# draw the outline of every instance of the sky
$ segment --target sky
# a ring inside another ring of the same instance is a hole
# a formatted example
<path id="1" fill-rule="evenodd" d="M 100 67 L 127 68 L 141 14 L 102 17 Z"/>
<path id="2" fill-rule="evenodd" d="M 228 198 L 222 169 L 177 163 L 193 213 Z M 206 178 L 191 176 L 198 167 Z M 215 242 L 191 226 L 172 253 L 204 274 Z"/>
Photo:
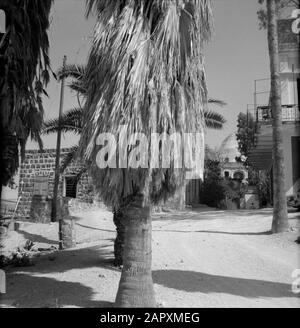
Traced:
<path id="1" fill-rule="evenodd" d="M 267 48 L 267 39 L 266 32 L 259 30 L 256 11 L 259 9 L 258 0 L 212 0 L 215 27 L 212 39 L 206 46 L 205 51 L 206 73 L 209 97 L 224 100 L 227 104 L 223 109 L 213 105 L 212 109 L 223 114 L 227 121 L 223 130 L 208 130 L 206 136 L 206 143 L 213 148 L 219 146 L 225 137 L 236 131 L 238 112 L 246 112 L 248 103 L 253 105 L 254 80 L 269 77 L 269 62 Z M 82 64 L 86 63 L 91 43 L 91 38 L 95 21 L 94 17 L 85 19 L 85 0 L 55 0 L 51 14 L 51 26 L 49 32 L 51 66 L 55 72 L 62 64 L 63 56 L 67 55 L 67 63 L 73 63 Z M 47 88 L 49 99 L 44 98 L 45 119 L 58 117 L 60 92 L 60 84 L 53 78 Z M 77 96 L 65 87 L 64 112 L 77 105 Z M 62 147 L 70 147 L 78 142 L 78 137 L 71 134 L 64 134 L 62 138 Z M 56 148 L 56 135 L 43 137 L 44 148 Z M 27 149 L 38 149 L 37 144 L 28 140 Z M 264 85 L 261 90 L 270 86 Z"/>

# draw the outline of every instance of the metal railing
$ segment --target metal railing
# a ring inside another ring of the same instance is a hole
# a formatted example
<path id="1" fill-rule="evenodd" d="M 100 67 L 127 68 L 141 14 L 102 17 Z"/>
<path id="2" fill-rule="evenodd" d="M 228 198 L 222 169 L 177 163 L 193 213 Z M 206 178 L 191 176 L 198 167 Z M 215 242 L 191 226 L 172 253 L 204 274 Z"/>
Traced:
<path id="1" fill-rule="evenodd" d="M 299 106 L 297 105 L 282 105 L 282 122 L 295 122 L 300 121 L 300 117 Z M 272 119 L 272 114 L 271 107 L 269 106 L 258 106 L 256 110 L 256 115 L 257 123 L 263 123 L 270 124 Z"/>

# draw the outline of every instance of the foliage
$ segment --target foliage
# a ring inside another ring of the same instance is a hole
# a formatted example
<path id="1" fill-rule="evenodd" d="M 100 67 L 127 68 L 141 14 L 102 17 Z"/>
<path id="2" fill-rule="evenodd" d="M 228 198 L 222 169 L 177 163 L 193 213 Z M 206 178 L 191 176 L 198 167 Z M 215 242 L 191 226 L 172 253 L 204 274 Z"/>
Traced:
<path id="1" fill-rule="evenodd" d="M 73 90 L 82 96 L 86 96 L 86 87 L 85 83 L 86 69 L 84 65 L 68 64 L 63 71 L 62 67 L 58 70 L 57 75 L 59 79 L 63 78 L 72 78 L 73 80 L 68 86 Z M 82 132 L 84 115 L 84 107 L 78 107 L 70 110 L 63 114 L 61 118 L 60 126 L 63 132 L 71 132 L 79 135 Z M 204 109 L 204 118 L 206 127 L 213 129 L 221 129 L 226 121 L 222 115 L 210 109 Z M 57 133 L 59 126 L 58 118 L 54 118 L 43 123 L 42 133 L 45 134 Z M 70 152 L 65 155 L 61 164 L 61 172 L 63 172 L 67 167 L 77 156 L 78 150 L 78 146 L 76 145 L 71 148 Z M 207 104 L 220 106 L 222 107 L 226 105 L 224 101 L 210 97 Z M 85 165 L 78 177 L 80 179 L 81 174 L 87 171 L 87 165 Z M 72 88 L 75 84 L 76 88 Z"/>
<path id="2" fill-rule="evenodd" d="M 43 119 L 43 115 L 42 96 L 47 94 L 44 87 L 48 84 L 50 78 L 49 73 L 50 67 L 50 63 L 48 54 L 49 44 L 47 33 L 49 26 L 49 17 L 52 0 L 38 1 L 40 0 L 26 0 L 14 1 L 2 0 L 0 6 L 5 11 L 7 23 L 6 33 L 0 36 L 0 105 L 2 157 L 1 158 L 1 183 L 5 186 L 18 168 L 18 145 L 20 146 L 22 158 L 24 155 L 26 142 L 29 137 L 38 142 L 42 149 L 42 141 L 40 137 L 40 130 Z M 15 139 L 13 143 L 11 139 Z"/>
<path id="3" fill-rule="evenodd" d="M 225 198 L 233 201 L 238 199 L 238 200 L 242 199 L 245 195 L 245 194 L 247 187 L 244 183 L 231 179 L 225 179 L 222 181 L 222 185 L 224 189 Z"/>
<path id="4" fill-rule="evenodd" d="M 248 184 L 257 187 L 259 197 L 260 205 L 261 206 L 265 206 L 272 203 L 272 199 L 270 199 L 271 191 L 271 173 L 266 170 L 260 171 L 255 170 L 251 165 L 247 165 L 248 175 Z"/>
<path id="5" fill-rule="evenodd" d="M 129 0 L 125 1 L 89 0 L 88 5 L 88 13 L 95 11 L 98 18 L 94 38 L 94 45 L 89 58 L 87 73 L 87 96 L 84 124 L 80 145 L 82 153 L 93 162 L 99 149 L 95 144 L 98 134 L 109 131 L 118 137 L 122 125 L 126 125 L 125 136 L 141 132 L 147 135 L 152 131 L 169 133 L 175 131 L 202 131 L 204 126 L 203 111 L 207 103 L 207 93 L 203 57 L 203 43 L 210 38 L 212 23 L 210 2 L 206 0 L 198 1 L 165 1 Z M 98 189 L 105 202 L 116 205 L 120 199 L 141 192 L 148 194 L 149 199 L 158 201 L 173 194 L 178 186 L 183 183 L 183 170 L 177 170 L 173 168 L 152 170 L 144 169 L 113 169 L 109 168 L 101 170 L 95 164 L 92 169 Z"/>
<path id="6" fill-rule="evenodd" d="M 288 7 L 300 8 L 299 7 L 299 0 L 277 0 L 277 10 L 278 14 L 283 10 Z M 259 28 L 262 29 L 266 29 L 267 27 L 267 12 L 265 8 L 260 8 L 257 12 L 259 23 Z M 262 5 L 264 4 L 265 0 L 258 0 L 259 4 Z"/>
<path id="7" fill-rule="evenodd" d="M 223 180 L 221 176 L 220 161 L 207 159 L 205 161 L 204 180 L 201 187 L 201 194 L 200 198 L 203 203 L 211 207 L 218 207 L 220 203 L 225 197 L 225 190 L 223 184 Z"/>
<path id="8" fill-rule="evenodd" d="M 212 111 L 211 110 L 208 110 L 204 111 L 204 116 L 206 127 L 212 129 L 222 129 L 224 124 L 226 121 L 224 117 L 220 114 Z"/>
<path id="9" fill-rule="evenodd" d="M 272 192 L 271 189 L 271 182 L 272 184 L 271 177 L 271 172 L 265 171 L 260 171 L 259 174 L 259 181 L 257 185 L 259 194 L 260 205 L 262 206 L 266 206 L 272 204 L 273 204 L 273 200 L 271 196 Z"/>
<path id="10" fill-rule="evenodd" d="M 85 97 L 86 88 L 84 84 L 86 71 L 86 67 L 83 65 L 68 64 L 64 70 L 62 67 L 58 70 L 57 75 L 59 79 L 66 78 L 71 78 L 72 80 L 69 86 L 72 90 L 76 92 L 79 98 L 81 96 Z M 83 120 L 84 116 L 80 101 L 79 102 L 79 107 L 71 109 L 64 113 L 61 117 L 60 124 L 60 128 L 63 133 L 70 132 L 80 135 L 82 131 L 83 125 Z M 70 150 L 64 157 L 61 164 L 60 169 L 63 173 L 73 160 L 77 158 L 78 149 L 78 145 L 74 145 Z M 49 135 L 47 134 L 57 133 L 59 129 L 59 118 L 55 118 L 47 121 L 43 123 L 42 134 Z M 77 175 L 77 180 L 79 180 L 83 174 L 87 171 L 87 165 L 83 165 Z"/>
<path id="11" fill-rule="evenodd" d="M 222 129 L 224 124 L 226 123 L 226 118 L 225 120 L 224 116 L 210 109 L 204 109 L 204 113 L 205 125 L 207 128 L 214 129 Z M 227 104 L 223 101 L 218 99 L 210 98 L 208 100 L 208 104 L 211 105 L 217 105 L 221 107 L 225 106 Z"/>
<path id="12" fill-rule="evenodd" d="M 86 68 L 84 65 L 68 64 L 70 65 L 66 65 L 64 70 L 62 66 L 58 71 L 57 74 L 59 79 L 66 78 L 71 78 L 73 79 L 69 86 L 72 90 L 78 93 L 83 96 L 86 94 L 87 89 L 87 85 L 85 84 L 85 80 Z"/>
<path id="13" fill-rule="evenodd" d="M 66 133 L 67 132 L 71 132 L 76 134 L 80 134 L 82 130 L 83 122 L 82 123 L 83 116 L 83 112 L 82 108 L 73 108 L 65 113 L 61 116 L 60 127 L 62 132 Z M 58 118 L 54 118 L 56 119 L 51 119 L 43 123 L 42 133 L 47 135 L 48 134 L 57 133 L 57 132 L 59 128 L 59 122 Z"/>
<path id="14" fill-rule="evenodd" d="M 262 171 L 260 172 L 254 168 L 251 164 L 247 162 L 247 157 L 251 148 L 252 148 L 255 140 L 254 136 L 255 134 L 255 122 L 253 116 L 250 114 L 239 113 L 238 118 L 238 130 L 236 135 L 238 142 L 239 150 L 242 155 L 241 157 L 236 160 L 243 162 L 244 165 L 248 172 L 248 184 L 253 186 L 257 186 L 261 205 L 265 205 L 270 203 L 270 173 L 266 171 Z M 246 157 L 246 160 L 242 160 L 242 156 Z"/>
<path id="15" fill-rule="evenodd" d="M 255 121 L 253 117 L 250 113 L 245 114 L 245 113 L 240 112 L 238 116 L 238 120 L 236 137 L 238 142 L 238 149 L 242 156 L 246 156 L 247 157 L 252 146 L 253 146 L 255 134 Z"/>

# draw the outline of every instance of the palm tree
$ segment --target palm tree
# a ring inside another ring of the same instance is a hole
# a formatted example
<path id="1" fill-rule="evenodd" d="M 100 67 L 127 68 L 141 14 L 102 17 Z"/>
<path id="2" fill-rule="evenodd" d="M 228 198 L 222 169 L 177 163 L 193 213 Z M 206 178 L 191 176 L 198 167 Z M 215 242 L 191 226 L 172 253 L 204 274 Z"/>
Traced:
<path id="1" fill-rule="evenodd" d="M 49 58 L 48 54 L 49 44 L 47 33 L 49 26 L 49 15 L 52 3 L 52 0 L 47 0 L 43 1 L 35 0 L 30 1 L 2 0 L 0 5 L 0 9 L 4 10 L 6 15 L 6 32 L 0 35 L 0 119 L 1 123 L 0 132 L 1 153 L 0 168 L 0 198 L 3 185 L 7 185 L 19 166 L 19 153 L 18 148 L 20 145 L 21 153 L 21 157 L 24 158 L 26 140 L 30 137 L 39 143 L 41 149 L 42 147 L 42 141 L 40 137 L 40 130 L 43 119 L 43 115 L 42 96 L 47 94 L 44 88 L 48 83 L 50 78 L 49 74 L 50 66 Z"/>
<path id="2" fill-rule="evenodd" d="M 276 4 L 279 1 L 271 0 L 267 0 L 267 18 L 268 40 L 268 44 L 270 61 L 271 83 L 271 99 L 273 134 L 273 187 L 274 197 L 272 231 L 274 233 L 282 232 L 288 230 L 289 227 L 287 211 L 287 204 L 285 192 L 285 178 L 284 161 L 283 142 L 282 119 L 281 94 L 281 88 L 279 72 L 280 70 L 278 50 L 278 44 Z"/>
<path id="3" fill-rule="evenodd" d="M 86 87 L 85 76 L 87 70 L 85 66 L 72 64 L 73 65 L 67 65 L 64 71 L 61 67 L 57 74 L 59 78 L 65 77 L 66 78 L 72 78 L 72 82 L 68 84 L 70 88 L 77 93 L 79 99 L 81 97 L 85 98 L 87 92 Z M 120 208 L 113 208 L 113 221 L 116 227 L 117 232 L 114 244 L 114 266 L 120 266 L 123 264 L 123 257 L 125 233 L 125 227 L 123 223 L 123 214 Z M 61 128 L 63 132 L 71 132 L 77 135 L 80 135 L 83 127 L 84 109 L 81 104 L 81 100 L 78 100 L 79 106 L 70 110 L 63 114 L 61 118 Z M 222 129 L 226 120 L 223 115 L 210 109 L 205 109 L 204 114 L 205 126 L 210 129 Z M 78 145 L 74 145 L 64 157 L 61 166 L 61 172 L 63 172 L 71 162 L 77 158 L 78 149 Z M 59 128 L 58 118 L 48 120 L 44 123 L 42 133 L 45 134 L 57 133 Z M 208 98 L 208 104 L 212 105 L 225 106 L 226 104 L 224 101 L 212 98 Z M 88 165 L 84 165 L 77 176 L 78 180 L 82 174 L 88 170 Z M 182 189 L 185 195 L 185 184 Z"/>
<path id="4" fill-rule="evenodd" d="M 119 139 L 122 145 L 122 133 L 127 138 L 138 132 L 149 137 L 151 132 L 166 133 L 177 131 L 181 133 L 202 131 L 204 126 L 203 109 L 207 103 L 207 93 L 204 70 L 203 53 L 203 43 L 210 38 L 211 24 L 211 13 L 210 2 L 206 0 L 175 1 L 121 0 L 112 1 L 104 0 L 88 0 L 88 14 L 95 10 L 98 19 L 94 35 L 94 46 L 89 56 L 87 76 L 88 86 L 84 115 L 84 124 L 80 142 L 80 150 L 91 163 L 90 171 L 94 178 L 95 184 L 105 203 L 121 209 L 124 216 L 125 233 L 124 263 L 115 305 L 125 307 L 155 307 L 155 301 L 151 271 L 151 208 L 154 203 L 173 194 L 178 186 L 183 183 L 184 170 L 173 168 L 114 168 L 108 167 L 100 169 L 97 165 L 96 158 L 101 147 L 96 144 L 99 133 L 110 132 Z M 120 199 L 125 201 L 120 207 Z M 184 115 L 190 119 L 184 120 Z"/>
<path id="5" fill-rule="evenodd" d="M 113 221 L 116 227 L 117 232 L 114 244 L 114 266 L 120 266 L 123 264 L 123 254 L 124 246 L 125 228 L 123 222 L 123 212 L 118 208 L 114 208 L 113 213 Z M 61 118 L 61 128 L 63 132 L 71 132 L 77 135 L 80 135 L 83 127 L 83 123 L 84 111 L 82 107 L 78 107 L 70 110 L 63 114 Z M 224 124 L 226 121 L 224 116 L 215 111 L 206 109 L 204 112 L 204 118 L 206 127 L 210 129 L 222 129 Z M 64 157 L 61 164 L 61 172 L 64 172 L 70 163 L 77 158 L 78 150 L 78 145 L 74 145 Z M 42 131 L 43 134 L 58 133 L 58 118 L 48 120 L 44 123 Z M 216 104 L 222 106 L 226 104 L 221 101 L 213 99 L 209 99 L 208 104 Z M 77 175 L 77 179 L 79 179 L 83 173 L 88 170 L 88 164 L 82 166 L 82 168 Z M 77 86 L 77 82 L 73 81 L 70 85 L 71 89 L 73 84 Z M 185 184 L 182 188 L 182 191 L 185 195 Z M 70 76 L 67 70 L 65 76 Z M 80 87 L 81 91 L 82 87 Z"/>

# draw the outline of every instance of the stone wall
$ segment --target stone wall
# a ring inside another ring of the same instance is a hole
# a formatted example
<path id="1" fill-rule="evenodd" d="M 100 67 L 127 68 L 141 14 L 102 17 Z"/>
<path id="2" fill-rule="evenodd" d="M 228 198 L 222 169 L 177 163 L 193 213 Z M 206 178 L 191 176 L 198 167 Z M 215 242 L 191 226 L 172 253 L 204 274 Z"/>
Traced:
<path id="1" fill-rule="evenodd" d="M 33 195 L 35 178 L 43 176 L 48 178 L 48 192 L 46 197 L 50 199 L 53 197 L 53 193 L 55 169 L 55 161 L 56 149 L 46 149 L 42 152 L 35 150 L 30 150 L 26 151 L 25 159 L 20 168 L 19 197 L 21 194 L 21 199 L 19 204 L 17 213 L 19 217 L 25 218 L 29 218 Z M 77 185 L 77 195 L 76 202 L 88 203 L 91 204 L 94 202 L 95 194 L 91 178 L 85 173 L 84 173 L 79 181 Z M 64 196 L 64 180 L 65 176 L 76 175 L 82 167 L 82 162 L 76 161 L 70 164 L 60 178 L 59 191 L 59 195 Z M 71 149 L 61 149 L 61 159 Z"/>

